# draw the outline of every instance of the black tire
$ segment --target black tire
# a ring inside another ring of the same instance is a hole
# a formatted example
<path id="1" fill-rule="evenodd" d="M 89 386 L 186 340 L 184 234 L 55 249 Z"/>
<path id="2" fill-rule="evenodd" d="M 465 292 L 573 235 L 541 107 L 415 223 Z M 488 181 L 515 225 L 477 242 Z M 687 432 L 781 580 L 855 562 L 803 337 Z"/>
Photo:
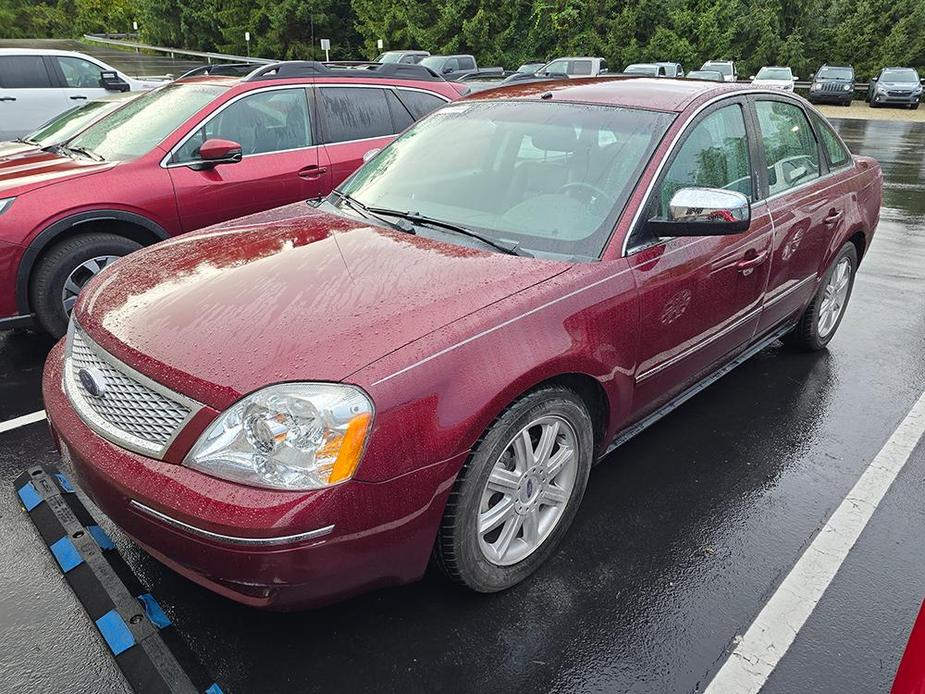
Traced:
<path id="1" fill-rule="evenodd" d="M 486 593 L 504 590 L 524 580 L 551 556 L 573 521 L 586 487 L 593 456 L 593 425 L 585 404 L 575 392 L 563 387 L 542 387 L 520 398 L 495 420 L 474 447 L 469 459 L 460 471 L 448 500 L 433 552 L 433 563 L 450 579 L 475 591 Z M 575 432 L 578 445 L 577 464 L 574 484 L 557 523 L 546 538 L 534 551 L 515 564 L 502 566 L 488 560 L 479 545 L 477 526 L 481 496 L 493 467 L 516 434 L 531 422 L 544 415 L 555 415 L 567 421 Z"/>
<path id="2" fill-rule="evenodd" d="M 30 285 L 31 304 L 36 316 L 38 327 L 55 338 L 62 337 L 66 333 L 69 316 L 62 303 L 62 295 L 65 283 L 72 272 L 83 263 L 93 258 L 101 256 L 124 256 L 141 248 L 141 244 L 123 237 L 106 233 L 87 233 L 68 238 L 52 246 L 38 261 L 32 275 Z"/>
<path id="3" fill-rule="evenodd" d="M 915 103 L 911 105 L 912 110 L 917 110 L 919 107 L 919 103 Z"/>
<path id="4" fill-rule="evenodd" d="M 853 243 L 847 242 L 835 257 L 826 272 L 815 295 L 805 310 L 795 328 L 783 338 L 784 343 L 793 348 L 803 351 L 818 351 L 825 348 L 837 331 L 850 299 L 858 265 L 858 258 L 857 251 Z M 847 293 L 839 315 L 834 325 L 825 336 L 820 335 L 819 328 L 819 314 L 826 287 L 837 266 L 844 258 L 848 258 L 850 262 L 850 273 Z"/>

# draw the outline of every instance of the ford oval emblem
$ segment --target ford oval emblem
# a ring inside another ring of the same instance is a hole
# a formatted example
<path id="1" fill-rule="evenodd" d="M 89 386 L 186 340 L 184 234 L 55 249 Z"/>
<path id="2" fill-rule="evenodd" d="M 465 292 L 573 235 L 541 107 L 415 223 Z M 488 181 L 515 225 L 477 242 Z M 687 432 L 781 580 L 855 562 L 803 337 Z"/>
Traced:
<path id="1" fill-rule="evenodd" d="M 98 398 L 102 397 L 105 393 L 107 389 L 107 385 L 105 377 L 101 370 L 93 367 L 87 367 L 79 370 L 77 375 L 86 392 L 93 397 Z"/>

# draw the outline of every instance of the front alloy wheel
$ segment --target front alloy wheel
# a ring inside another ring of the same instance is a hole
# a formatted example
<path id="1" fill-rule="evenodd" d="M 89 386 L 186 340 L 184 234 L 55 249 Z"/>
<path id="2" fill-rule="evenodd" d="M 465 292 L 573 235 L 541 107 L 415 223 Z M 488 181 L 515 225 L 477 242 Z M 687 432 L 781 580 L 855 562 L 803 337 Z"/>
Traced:
<path id="1" fill-rule="evenodd" d="M 540 547 L 562 517 L 574 485 L 577 471 L 577 437 L 570 423 L 559 416 L 543 416 L 531 422 L 514 436 L 494 465 L 482 493 L 478 523 L 479 544 L 483 554 L 488 561 L 500 566 L 509 566 L 522 560 Z"/>
<path id="2" fill-rule="evenodd" d="M 575 392 L 565 387 L 545 386 L 523 396 L 498 417 L 474 447 L 469 459 L 461 470 L 448 500 L 434 550 L 434 563 L 451 579 L 479 592 L 494 592 L 513 586 L 531 574 L 553 553 L 573 520 L 586 486 L 593 454 L 593 427 L 587 406 Z"/>

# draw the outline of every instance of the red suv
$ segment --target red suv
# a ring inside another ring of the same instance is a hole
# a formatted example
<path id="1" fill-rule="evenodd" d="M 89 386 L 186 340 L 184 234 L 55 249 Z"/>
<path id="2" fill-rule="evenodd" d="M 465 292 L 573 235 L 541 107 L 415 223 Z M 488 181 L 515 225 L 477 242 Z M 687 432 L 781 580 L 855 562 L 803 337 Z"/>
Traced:
<path id="1" fill-rule="evenodd" d="M 730 85 L 662 78 L 530 84 L 492 91 L 443 107 L 415 125 L 314 208 L 301 204 L 165 242 L 122 261 L 91 282 L 77 303 L 69 337 L 48 356 L 43 387 L 46 410 L 63 457 L 72 462 L 81 486 L 113 520 L 157 558 L 206 586 L 248 604 L 281 608 L 311 605 L 421 576 L 432 557 L 452 579 L 481 592 L 502 590 L 524 579 L 555 551 L 579 507 L 593 462 L 778 337 L 799 349 L 822 350 L 836 332 L 879 219 L 883 178 L 875 160 L 853 156 L 822 116 L 797 96 Z"/>
<path id="2" fill-rule="evenodd" d="M 289 62 L 266 66 L 241 79 L 214 77 L 183 79 L 144 95 L 101 120 L 65 144 L 15 158 L 0 158 L 0 328 L 34 324 L 56 337 L 65 333 L 69 312 L 83 284 L 114 259 L 162 239 L 228 219 L 326 194 L 359 166 L 368 151 L 382 147 L 422 115 L 460 96 L 465 87 L 449 83 L 416 65 L 383 65 L 348 68 L 311 62 Z"/>

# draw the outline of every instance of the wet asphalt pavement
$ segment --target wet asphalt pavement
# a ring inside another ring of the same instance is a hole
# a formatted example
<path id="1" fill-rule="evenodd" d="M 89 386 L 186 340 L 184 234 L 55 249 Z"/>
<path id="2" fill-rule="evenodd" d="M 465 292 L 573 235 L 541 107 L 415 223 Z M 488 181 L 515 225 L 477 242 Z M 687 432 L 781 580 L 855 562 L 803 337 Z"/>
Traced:
<path id="1" fill-rule="evenodd" d="M 594 470 L 582 508 L 558 554 L 526 583 L 500 595 L 478 596 L 461 591 L 433 574 L 419 584 L 376 592 L 323 610 L 294 614 L 263 613 L 230 603 L 168 571 L 112 531 L 122 552 L 226 692 L 305 691 L 695 692 L 703 689 L 791 567 L 925 389 L 925 125 L 848 120 L 835 122 L 853 152 L 879 158 L 886 176 L 885 203 L 878 235 L 862 264 L 845 319 L 828 351 L 807 356 L 771 346 L 617 451 Z M 925 548 L 921 542 L 925 511 L 925 442 L 921 442 L 767 685 L 765 692 L 874 692 L 888 689 L 925 590 Z M 28 464 L 58 462 L 43 422 L 0 435 L 0 547 L 0 691 L 125 691 L 123 678 L 13 496 L 11 482 Z M 0 421 L 40 409 L 39 378 L 48 342 L 28 333 L 0 334 Z"/>

